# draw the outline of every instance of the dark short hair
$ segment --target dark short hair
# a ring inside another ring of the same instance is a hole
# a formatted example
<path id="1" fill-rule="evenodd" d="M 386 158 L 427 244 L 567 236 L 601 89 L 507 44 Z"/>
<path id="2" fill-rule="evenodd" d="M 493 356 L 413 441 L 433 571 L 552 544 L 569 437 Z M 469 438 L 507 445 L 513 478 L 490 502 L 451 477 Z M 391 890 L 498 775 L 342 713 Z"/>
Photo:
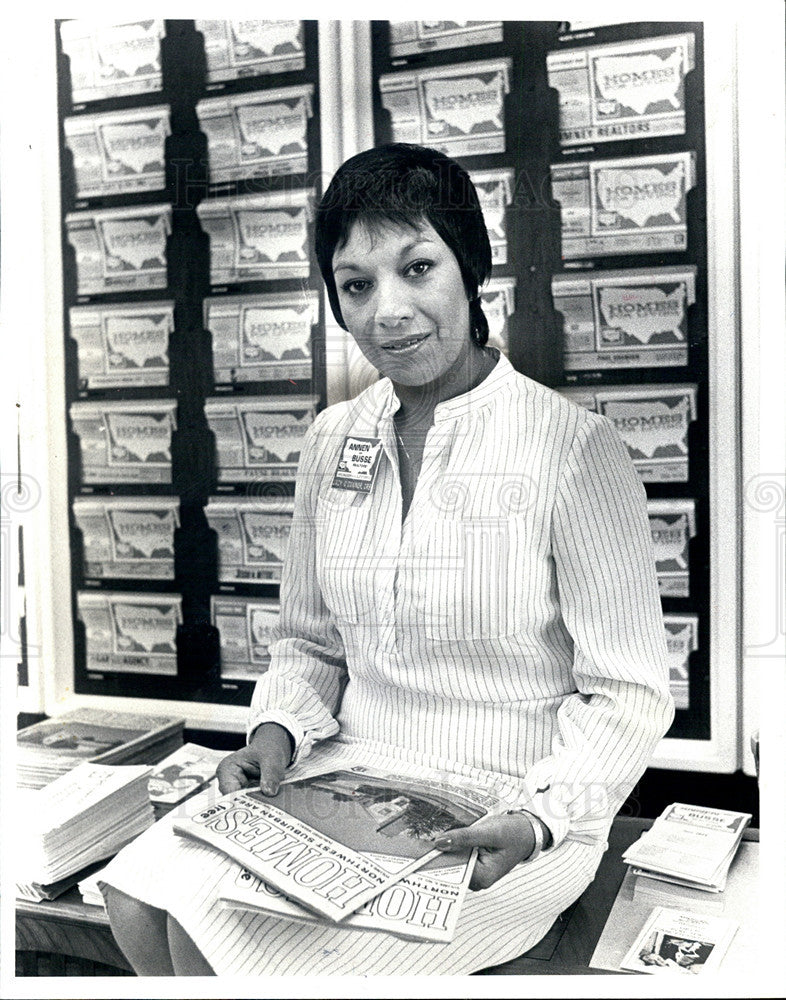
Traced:
<path id="1" fill-rule="evenodd" d="M 492 260 L 488 234 L 476 191 L 466 171 L 456 162 L 437 150 L 406 143 L 392 143 L 369 149 L 350 158 L 336 172 L 316 211 L 315 251 L 333 313 L 339 325 L 347 329 L 341 313 L 332 266 L 334 251 L 346 243 L 353 225 L 359 220 L 374 225 L 389 223 L 416 227 L 426 219 L 456 257 L 469 301 L 470 327 L 473 340 L 482 346 L 488 340 L 488 324 L 481 307 L 480 288 L 491 274 Z"/>

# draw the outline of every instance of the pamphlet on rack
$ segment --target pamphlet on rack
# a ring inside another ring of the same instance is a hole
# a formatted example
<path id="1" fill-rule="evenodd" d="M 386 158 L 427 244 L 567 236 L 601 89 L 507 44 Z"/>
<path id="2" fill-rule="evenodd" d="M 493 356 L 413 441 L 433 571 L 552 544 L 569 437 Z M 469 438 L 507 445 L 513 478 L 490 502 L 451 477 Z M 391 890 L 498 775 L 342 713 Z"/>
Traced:
<path id="1" fill-rule="evenodd" d="M 175 821 L 173 828 L 177 834 L 214 846 L 279 891 L 320 916 L 339 922 L 391 886 L 428 864 L 430 871 L 453 867 L 467 860 L 462 854 L 442 855 L 432 844 L 445 830 L 470 824 L 505 807 L 498 793 L 477 787 L 461 776 L 419 767 L 408 767 L 396 758 L 375 768 L 358 762 L 355 756 L 330 755 L 329 761 L 305 762 L 272 798 L 249 788 L 226 795 L 189 819 Z"/>
<path id="2" fill-rule="evenodd" d="M 621 969 L 651 974 L 664 974 L 693 975 L 718 969 L 737 930 L 737 924 L 723 917 L 705 916 L 656 906 L 620 965 Z"/>

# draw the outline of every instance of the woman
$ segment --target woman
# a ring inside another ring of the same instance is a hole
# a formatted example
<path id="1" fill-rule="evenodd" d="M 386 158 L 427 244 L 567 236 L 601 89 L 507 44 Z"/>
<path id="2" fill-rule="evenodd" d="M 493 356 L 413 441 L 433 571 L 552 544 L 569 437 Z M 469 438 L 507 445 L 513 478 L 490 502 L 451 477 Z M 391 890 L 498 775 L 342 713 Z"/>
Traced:
<path id="1" fill-rule="evenodd" d="M 531 947 L 594 877 L 610 823 L 672 720 L 663 629 L 642 486 L 612 425 L 515 371 L 505 357 L 485 346 L 489 334 L 478 291 L 491 272 L 490 247 L 476 193 L 466 173 L 442 153 L 395 143 L 354 156 L 338 170 L 316 213 L 316 251 L 334 315 L 384 377 L 354 400 L 330 407 L 317 417 L 304 443 L 298 476 L 294 520 L 281 591 L 280 639 L 271 646 L 271 665 L 254 690 L 246 747 L 229 756 L 218 769 L 222 792 L 257 783 L 273 795 L 288 766 L 330 740 L 357 754 L 385 753 L 407 761 L 445 767 L 481 782 L 508 782 L 521 809 L 444 835 L 442 848 L 480 847 L 478 859 L 456 937 L 450 945 L 413 943 L 382 934 L 295 924 L 217 908 L 214 888 L 228 868 L 210 849 L 179 844 L 162 823 L 121 854 L 106 873 L 108 912 L 119 943 L 139 973 L 468 973 L 510 959 Z M 372 473 L 352 466 L 350 444 L 360 438 L 376 458 Z M 144 857 L 160 856 L 154 876 L 140 878 Z"/>

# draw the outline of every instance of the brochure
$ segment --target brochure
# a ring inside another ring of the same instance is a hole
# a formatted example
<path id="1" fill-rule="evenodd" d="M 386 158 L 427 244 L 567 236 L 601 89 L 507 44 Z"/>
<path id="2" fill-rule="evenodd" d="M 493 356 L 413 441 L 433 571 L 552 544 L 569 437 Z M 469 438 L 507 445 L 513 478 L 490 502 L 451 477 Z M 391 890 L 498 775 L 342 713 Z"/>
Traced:
<path id="1" fill-rule="evenodd" d="M 512 59 L 506 58 L 448 66 L 431 67 L 380 76 L 379 83 L 382 105 L 390 113 L 393 141 L 421 143 L 455 157 L 506 151 L 506 140 L 504 119 L 505 95 L 509 92 Z"/>
<path id="2" fill-rule="evenodd" d="M 203 34 L 207 66 L 207 84 L 254 76 L 302 70 L 305 68 L 305 56 L 303 20 L 253 20 L 243 19 L 231 20 L 195 19 L 195 29 Z"/>
<path id="3" fill-rule="evenodd" d="M 644 139 L 656 136 L 683 134 L 685 130 L 685 75 L 694 67 L 694 34 L 678 34 L 549 52 L 547 59 L 549 85 L 559 91 L 560 144 L 564 147 L 626 139 Z"/>
<path id="4" fill-rule="evenodd" d="M 652 827 L 622 855 L 625 862 L 638 868 L 655 872 L 717 892 L 725 886 L 728 870 L 741 841 L 744 830 L 751 819 L 750 814 L 673 802 L 656 820 Z"/>
<path id="5" fill-rule="evenodd" d="M 210 184 L 220 184 L 251 177 L 305 172 L 307 168 L 307 123 L 312 114 L 313 84 L 302 84 L 294 87 L 227 95 L 200 101 L 196 107 L 201 129 L 207 137 Z"/>
<path id="6" fill-rule="evenodd" d="M 255 680 L 268 669 L 270 661 L 269 646 L 276 636 L 280 607 L 277 599 L 223 596 L 211 596 L 211 622 L 219 631 L 222 681 L 248 681 Z"/>
<path id="7" fill-rule="evenodd" d="M 440 21 L 390 21 L 390 57 L 394 59 L 419 53 L 466 47 L 482 44 L 501 42 L 503 38 L 503 21 L 464 21 L 460 20 Z"/>
<path id="8" fill-rule="evenodd" d="M 702 972 L 716 970 L 721 963 L 737 930 L 737 925 L 726 918 L 700 915 L 657 906 L 652 912 L 637 938 L 620 965 L 621 969 L 651 974 L 666 974 L 695 975 Z"/>
<path id="9" fill-rule="evenodd" d="M 148 794 L 155 811 L 156 819 L 168 812 L 175 805 L 188 798 L 214 778 L 218 764 L 227 756 L 227 751 L 217 750 L 191 743 L 186 743 L 159 763 L 153 771 L 148 780 Z"/>

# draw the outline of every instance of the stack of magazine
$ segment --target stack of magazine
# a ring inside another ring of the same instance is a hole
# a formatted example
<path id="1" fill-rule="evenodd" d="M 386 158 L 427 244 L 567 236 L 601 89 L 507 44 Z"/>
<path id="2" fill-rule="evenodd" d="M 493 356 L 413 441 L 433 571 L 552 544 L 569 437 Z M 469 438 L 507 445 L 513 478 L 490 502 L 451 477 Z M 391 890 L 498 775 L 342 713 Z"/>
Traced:
<path id="1" fill-rule="evenodd" d="M 343 922 L 342 926 L 383 931 L 422 941 L 451 941 L 475 861 L 475 852 L 442 854 L 433 844 L 446 830 L 465 826 L 508 807 L 496 793 L 472 785 L 467 778 L 422 768 L 407 770 L 399 760 L 376 768 L 333 757 L 329 767 L 306 761 L 272 798 L 252 788 L 230 793 L 189 818 L 174 820 L 174 832 L 221 851 L 236 862 L 220 887 L 222 905 L 297 921 Z"/>
<path id="2" fill-rule="evenodd" d="M 20 840 L 18 846 L 17 893 L 24 898 L 50 898 L 53 886 L 96 862 L 110 857 L 154 823 L 153 809 L 148 799 L 147 786 L 150 770 L 148 766 L 119 766 L 83 763 L 40 790 L 21 790 L 18 794 Z"/>
<path id="3" fill-rule="evenodd" d="M 35 902 L 50 901 L 56 899 L 75 886 L 80 884 L 82 879 L 86 880 L 104 867 L 104 862 L 102 861 L 87 866 L 82 869 L 52 883 L 41 883 L 33 881 L 17 881 L 16 886 L 16 894 L 17 898 Z"/>
<path id="4" fill-rule="evenodd" d="M 86 707 L 40 722 L 17 732 L 17 785 L 22 788 L 39 789 L 83 762 L 110 764 L 155 764 L 183 744 L 184 719 L 106 711 Z"/>
<path id="5" fill-rule="evenodd" d="M 152 772 L 148 785 L 149 796 L 157 819 L 169 812 L 179 803 L 192 796 L 214 778 L 218 764 L 227 755 L 227 751 L 211 749 L 191 743 L 186 743 L 159 763 Z"/>
<path id="6" fill-rule="evenodd" d="M 752 818 L 750 814 L 678 803 L 673 803 L 656 819 L 652 827 L 623 854 L 624 861 L 631 866 L 633 873 L 684 887 L 714 892 L 722 891 L 725 887 L 730 866 L 739 846 L 745 828 Z"/>

